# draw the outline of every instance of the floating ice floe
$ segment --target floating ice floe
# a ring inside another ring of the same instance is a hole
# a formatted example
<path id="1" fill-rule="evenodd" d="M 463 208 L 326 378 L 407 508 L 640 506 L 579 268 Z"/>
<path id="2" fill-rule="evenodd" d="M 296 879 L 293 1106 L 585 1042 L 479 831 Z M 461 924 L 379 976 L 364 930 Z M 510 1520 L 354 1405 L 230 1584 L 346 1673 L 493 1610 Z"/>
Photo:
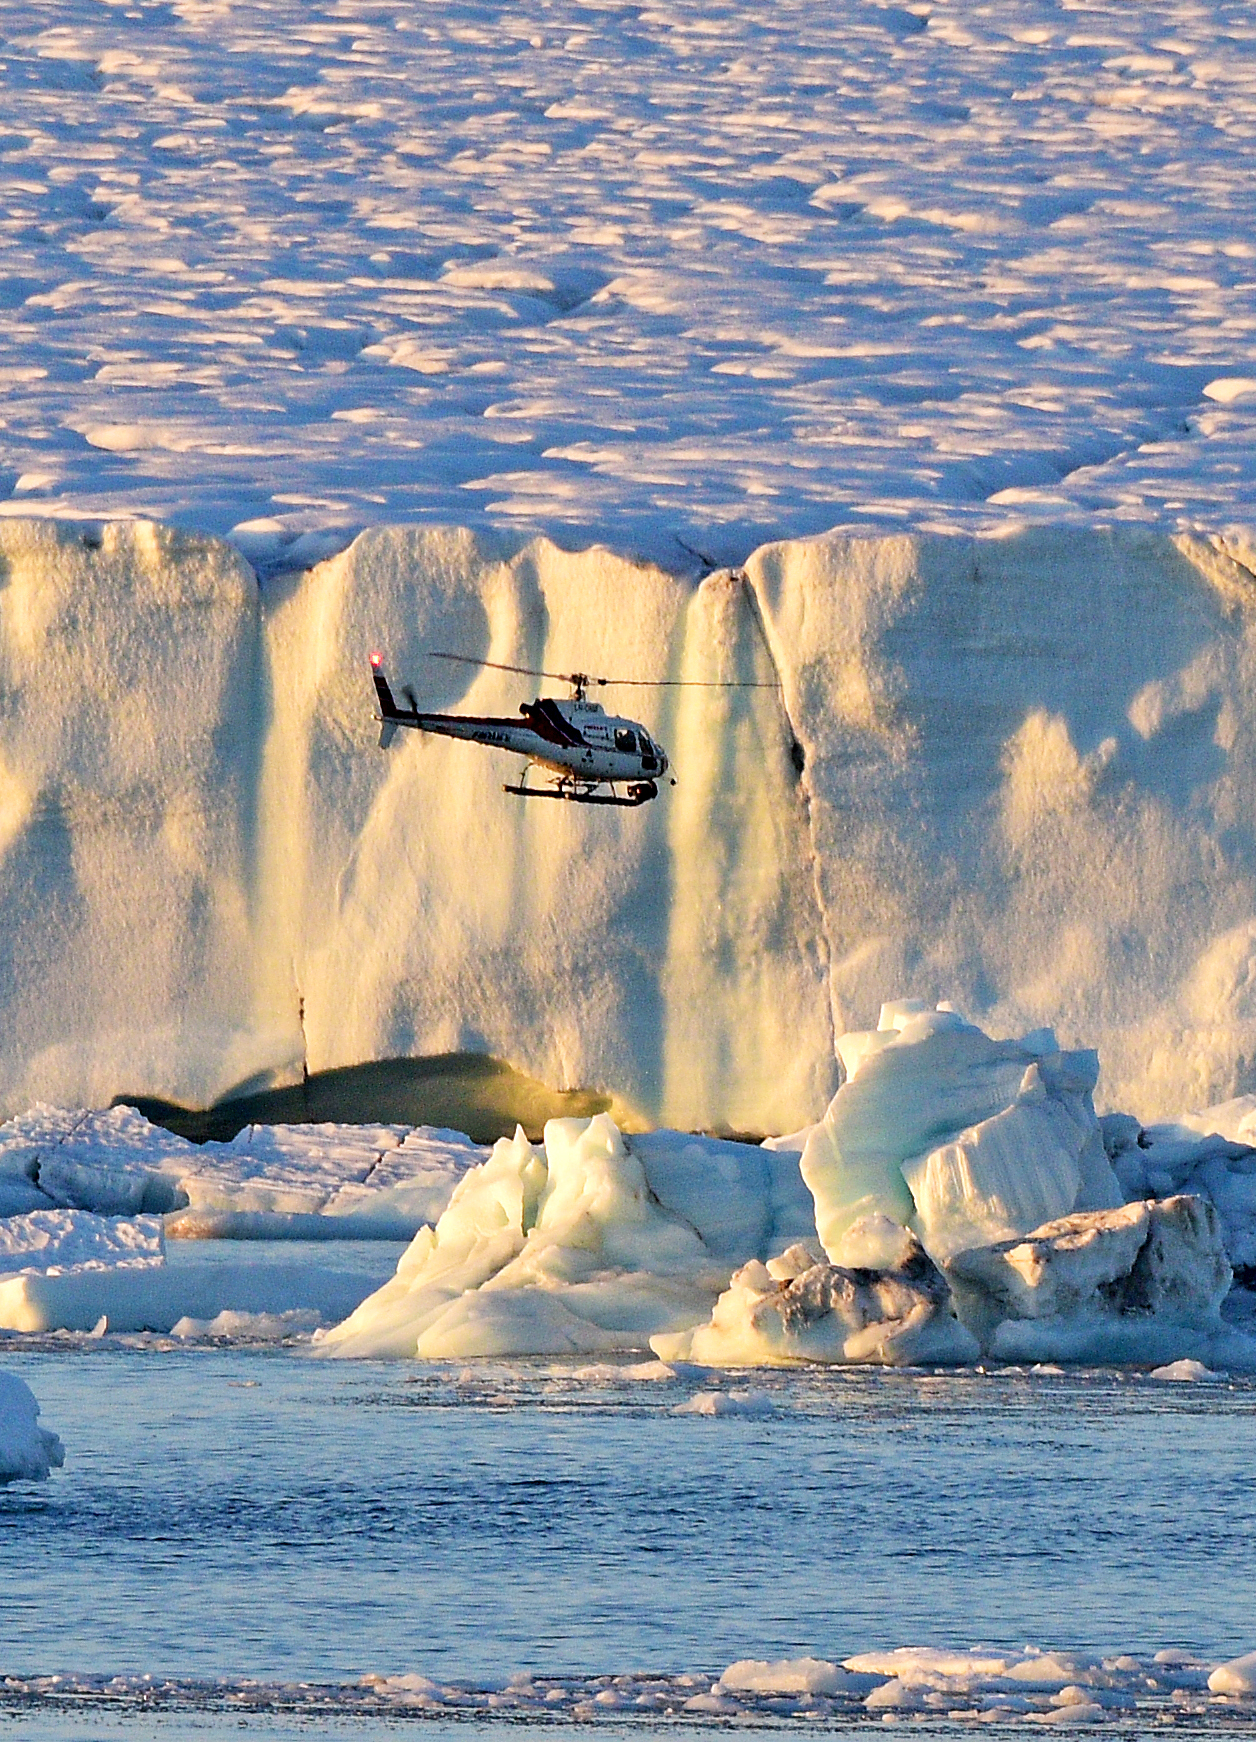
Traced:
<path id="1" fill-rule="evenodd" d="M 412 1670 L 393 1674 L 367 1673 L 355 1682 L 325 1683 L 100 1674 L 6 1677 L 6 1691 L 29 1716 L 47 1702 L 59 1711 L 70 1697 L 79 1710 L 203 1713 L 372 1716 L 444 1714 L 485 1724 L 608 1718 L 653 1731 L 661 1718 L 683 1717 L 687 1725 L 756 1719 L 778 1729 L 836 1723 L 843 1728 L 904 1713 L 998 1725 L 1109 1726 L 1118 1732 L 1179 1728 L 1188 1735 L 1249 1733 L 1256 1691 L 1256 1652 L 1221 1664 L 1179 1649 L 1140 1653 L 1049 1650 L 1027 1646 L 1018 1650 L 903 1648 L 858 1653 L 839 1662 L 816 1657 L 741 1659 L 721 1673 L 660 1671 L 549 1674 L 535 1669 L 480 1683 L 451 1681 Z"/>
<path id="2" fill-rule="evenodd" d="M 0 1371 L 0 1484 L 21 1480 L 44 1480 L 53 1468 L 61 1467 L 65 1458 L 61 1442 L 55 1433 L 38 1425 L 39 1406 L 28 1386 L 19 1377 Z"/>
<path id="3" fill-rule="evenodd" d="M 277 1343 L 310 1334 L 320 1326 L 321 1316 L 316 1309 L 291 1309 L 282 1311 L 254 1313 L 225 1309 L 210 1319 L 180 1318 L 170 1327 L 170 1335 L 182 1341 L 249 1343 Z"/>
<path id="4" fill-rule="evenodd" d="M 788 1695 L 793 1694 L 832 1694 L 845 1690 L 852 1677 L 834 1663 L 809 1657 L 797 1659 L 777 1660 L 746 1659 L 737 1661 L 724 1670 L 713 1691 L 728 1694 Z"/>
<path id="5" fill-rule="evenodd" d="M 1217 1667 L 1208 1678 L 1208 1688 L 1213 1694 L 1256 1696 L 1256 1650 Z"/>
<path id="6" fill-rule="evenodd" d="M 173 1266 L 166 1261 L 161 1220 L 155 1217 L 117 1218 L 80 1210 L 42 1210 L 0 1220 L 0 1328 L 25 1332 L 114 1330 L 169 1332 L 181 1322 L 212 1321 L 207 1335 L 221 1334 L 228 1322 L 221 1315 L 307 1314 L 306 1328 L 345 1317 L 370 1289 L 370 1279 L 304 1261 Z"/>
<path id="7" fill-rule="evenodd" d="M 331 1124 L 246 1126 L 232 1140 L 195 1145 L 153 1124 L 127 1105 L 96 1111 L 58 1109 L 40 1104 L 0 1126 L 0 1216 L 51 1208 L 86 1210 L 111 1217 L 167 1213 L 167 1233 L 176 1238 L 360 1238 L 407 1239 L 442 1212 L 459 1177 L 488 1154 L 462 1133 L 427 1127 Z"/>

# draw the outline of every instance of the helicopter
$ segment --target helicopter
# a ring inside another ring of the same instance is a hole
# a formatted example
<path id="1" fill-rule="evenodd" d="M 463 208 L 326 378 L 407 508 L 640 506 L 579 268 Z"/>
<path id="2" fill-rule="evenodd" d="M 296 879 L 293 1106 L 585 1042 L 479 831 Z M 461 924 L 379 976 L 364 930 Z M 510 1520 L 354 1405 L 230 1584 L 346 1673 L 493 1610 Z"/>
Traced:
<path id="1" fill-rule="evenodd" d="M 521 754 L 549 776 L 547 785 L 528 785 L 526 768 L 517 783 L 504 783 L 503 791 L 522 798 L 544 797 L 576 803 L 635 808 L 656 798 L 670 762 L 664 750 L 638 721 L 606 713 L 600 703 L 588 699 L 588 690 L 594 686 L 691 687 L 685 680 L 608 679 L 579 672 L 559 674 L 429 649 L 429 657 L 568 684 L 571 693 L 565 701 L 545 696 L 519 705 L 519 718 L 420 711 L 414 689 L 402 687 L 408 707 L 398 707 L 378 653 L 371 656 L 371 670 L 378 703 L 379 747 L 387 750 L 399 728 L 406 727 Z M 696 687 L 748 687 L 740 685 L 700 684 Z"/>

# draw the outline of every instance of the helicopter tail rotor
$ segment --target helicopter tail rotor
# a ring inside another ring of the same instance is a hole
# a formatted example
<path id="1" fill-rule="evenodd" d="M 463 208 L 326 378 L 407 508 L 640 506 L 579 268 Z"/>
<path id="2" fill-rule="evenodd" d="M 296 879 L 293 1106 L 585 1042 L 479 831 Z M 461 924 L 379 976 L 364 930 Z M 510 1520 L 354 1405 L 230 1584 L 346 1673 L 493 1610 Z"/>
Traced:
<path id="1" fill-rule="evenodd" d="M 410 706 L 408 715 L 398 708 L 382 666 L 382 660 L 380 654 L 372 654 L 371 659 L 371 670 L 379 707 L 378 718 L 381 723 L 379 749 L 387 749 L 391 744 L 399 725 L 412 722 L 418 712 L 417 699 L 412 689 L 406 688 L 403 692 Z"/>

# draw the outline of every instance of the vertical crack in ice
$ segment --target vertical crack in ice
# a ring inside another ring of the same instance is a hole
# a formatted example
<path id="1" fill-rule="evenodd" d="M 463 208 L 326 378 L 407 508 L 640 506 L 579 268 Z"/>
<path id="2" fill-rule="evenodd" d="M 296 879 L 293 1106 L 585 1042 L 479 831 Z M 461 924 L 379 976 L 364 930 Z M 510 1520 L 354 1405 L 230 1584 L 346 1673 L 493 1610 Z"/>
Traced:
<path id="1" fill-rule="evenodd" d="M 774 645 L 768 619 L 754 581 L 744 568 L 733 572 L 744 591 L 750 615 L 762 642 L 776 680 L 779 703 L 789 735 L 791 761 L 796 772 L 798 800 L 802 811 L 814 899 L 820 922 L 820 930 L 816 940 L 818 954 L 828 993 L 826 1004 L 829 1043 L 835 1058 L 838 1029 L 834 1010 L 831 976 L 832 949 L 830 920 L 825 901 L 820 850 L 814 826 L 810 760 L 790 710 L 786 678 L 786 662 Z"/>

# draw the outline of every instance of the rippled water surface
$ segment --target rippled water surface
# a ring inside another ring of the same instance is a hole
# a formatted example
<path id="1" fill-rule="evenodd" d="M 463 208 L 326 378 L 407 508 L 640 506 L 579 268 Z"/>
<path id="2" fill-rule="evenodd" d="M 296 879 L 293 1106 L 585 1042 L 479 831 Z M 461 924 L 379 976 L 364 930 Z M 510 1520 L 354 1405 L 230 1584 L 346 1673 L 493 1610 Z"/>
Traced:
<path id="1" fill-rule="evenodd" d="M 876 1646 L 1034 1643 L 1107 1650 L 1184 1646 L 1222 1657 L 1253 1648 L 1252 1542 L 1256 1536 L 1256 1385 L 1167 1385 L 1140 1375 L 813 1373 L 659 1379 L 547 1362 L 447 1366 L 331 1362 L 297 1349 L 139 1347 L 104 1341 L 3 1345 L 0 1363 L 27 1379 L 66 1446 L 66 1467 L 45 1485 L 0 1490 L 0 1623 L 7 1671 L 24 1675 L 62 1670 L 330 1679 L 409 1671 L 474 1681 L 518 1671 L 716 1669 L 741 1656 L 842 1655 Z M 754 1385 L 750 1415 L 673 1414 L 696 1391 Z"/>

